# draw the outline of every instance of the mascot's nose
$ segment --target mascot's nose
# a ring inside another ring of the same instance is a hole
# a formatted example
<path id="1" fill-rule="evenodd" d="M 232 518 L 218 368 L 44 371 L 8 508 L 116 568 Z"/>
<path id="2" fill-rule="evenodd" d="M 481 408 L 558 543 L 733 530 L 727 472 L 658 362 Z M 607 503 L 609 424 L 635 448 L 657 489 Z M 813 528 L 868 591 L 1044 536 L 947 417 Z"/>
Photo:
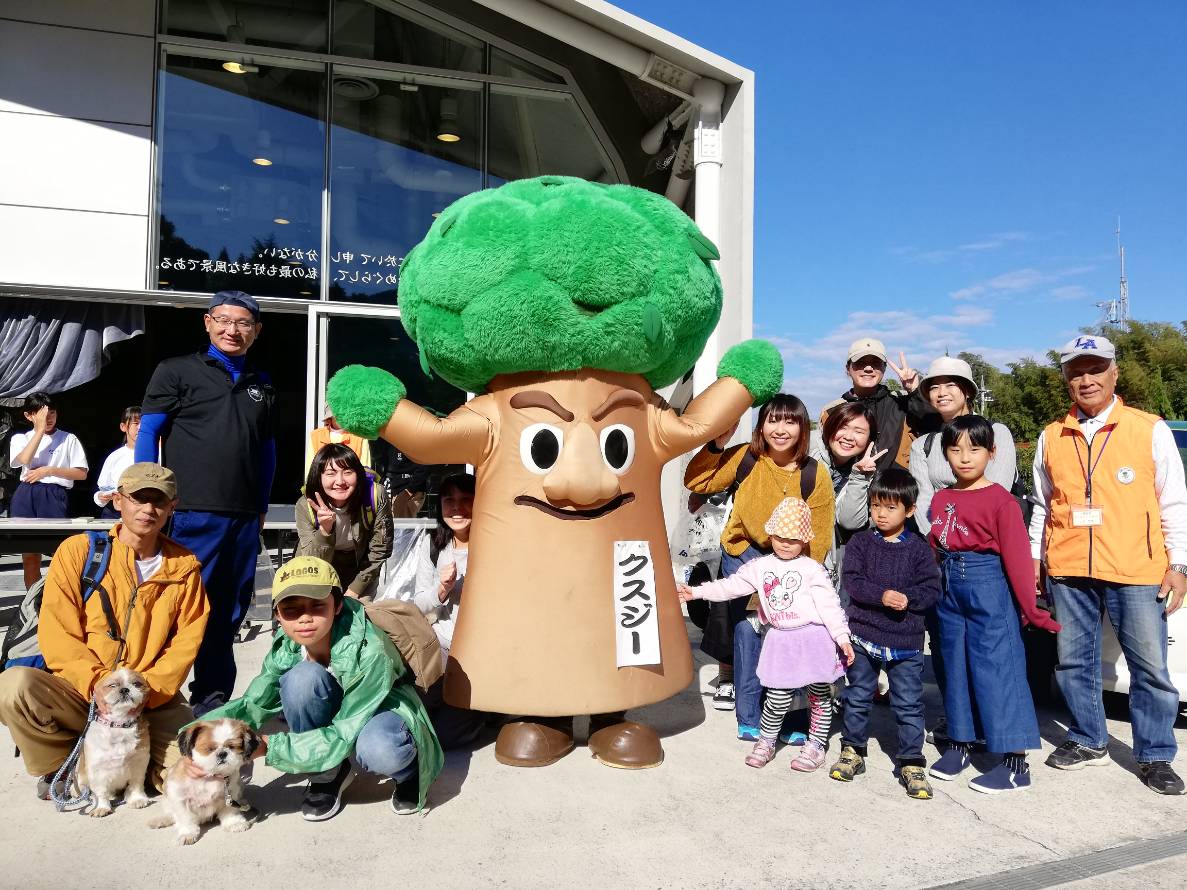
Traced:
<path id="1" fill-rule="evenodd" d="M 543 489 L 550 502 L 566 502 L 583 507 L 596 506 L 606 502 L 620 493 L 618 479 L 608 468 L 602 458 L 597 436 L 594 430 L 586 424 L 578 424 L 568 432 L 565 444 L 556 464 L 544 478 Z"/>

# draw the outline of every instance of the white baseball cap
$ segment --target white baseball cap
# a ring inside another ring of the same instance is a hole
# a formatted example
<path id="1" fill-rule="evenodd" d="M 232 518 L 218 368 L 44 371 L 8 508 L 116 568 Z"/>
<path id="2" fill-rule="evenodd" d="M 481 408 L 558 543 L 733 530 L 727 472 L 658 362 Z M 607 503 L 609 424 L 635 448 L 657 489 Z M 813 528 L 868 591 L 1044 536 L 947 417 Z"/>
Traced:
<path id="1" fill-rule="evenodd" d="M 930 380 L 939 377 L 947 377 L 956 378 L 966 381 L 972 388 L 974 394 L 979 390 L 974 379 L 970 365 L 964 360 L 947 356 L 941 356 L 933 361 L 929 366 L 920 384 L 921 388 L 926 392 Z"/>
<path id="2" fill-rule="evenodd" d="M 850 345 L 847 360 L 849 362 L 867 355 L 872 355 L 885 362 L 887 358 L 886 348 L 880 340 L 874 338 L 866 337 L 855 341 Z"/>
<path id="3" fill-rule="evenodd" d="M 1082 334 L 1062 347 L 1060 356 L 1061 364 L 1065 364 L 1081 356 L 1090 356 L 1102 358 L 1111 361 L 1115 360 L 1116 353 L 1115 348 L 1111 341 L 1102 336 L 1089 334 Z"/>

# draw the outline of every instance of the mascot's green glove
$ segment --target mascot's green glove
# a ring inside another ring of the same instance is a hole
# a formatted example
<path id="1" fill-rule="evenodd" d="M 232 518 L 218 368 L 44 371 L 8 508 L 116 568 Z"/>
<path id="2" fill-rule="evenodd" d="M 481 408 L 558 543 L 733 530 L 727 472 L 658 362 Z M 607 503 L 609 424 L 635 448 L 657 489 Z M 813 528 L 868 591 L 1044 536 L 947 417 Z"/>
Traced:
<path id="1" fill-rule="evenodd" d="M 778 349 L 768 340 L 752 339 L 735 345 L 728 350 L 718 364 L 717 373 L 718 378 L 731 377 L 743 384 L 752 396 L 755 406 L 766 402 L 780 391 L 783 380 L 783 361 Z"/>
<path id="2" fill-rule="evenodd" d="M 341 369 L 332 377 L 327 386 L 327 400 L 337 422 L 342 428 L 368 439 L 375 439 L 394 411 L 397 405 L 406 396 L 406 387 L 398 378 L 383 369 L 359 365 L 350 365 Z"/>

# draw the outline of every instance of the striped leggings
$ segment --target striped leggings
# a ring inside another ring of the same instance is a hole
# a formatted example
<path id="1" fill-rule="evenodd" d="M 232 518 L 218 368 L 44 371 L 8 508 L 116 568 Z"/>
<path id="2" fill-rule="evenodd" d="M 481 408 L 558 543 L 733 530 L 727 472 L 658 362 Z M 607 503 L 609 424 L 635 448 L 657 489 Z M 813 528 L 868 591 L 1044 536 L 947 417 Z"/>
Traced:
<path id="1" fill-rule="evenodd" d="M 816 683 L 808 686 L 810 709 L 810 719 L 809 740 L 823 748 L 827 747 L 833 713 L 833 686 L 828 683 Z M 765 696 L 760 725 L 760 736 L 773 744 L 776 740 L 790 706 L 795 690 L 767 688 L 765 692 Z"/>

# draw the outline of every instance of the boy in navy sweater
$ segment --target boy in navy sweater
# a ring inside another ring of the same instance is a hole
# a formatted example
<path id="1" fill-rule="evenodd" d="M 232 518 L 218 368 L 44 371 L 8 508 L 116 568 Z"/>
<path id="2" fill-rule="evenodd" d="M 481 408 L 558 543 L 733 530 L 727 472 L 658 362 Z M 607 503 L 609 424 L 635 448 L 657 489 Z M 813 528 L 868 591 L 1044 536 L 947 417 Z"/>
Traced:
<path id="1" fill-rule="evenodd" d="M 847 544 L 841 583 L 849 598 L 847 612 L 856 659 L 848 671 L 848 687 L 845 693 L 841 756 L 828 772 L 833 779 L 848 782 L 865 771 L 869 714 L 880 670 L 885 669 L 890 683 L 890 701 L 898 727 L 899 780 L 912 799 L 932 799 L 932 790 L 925 773 L 924 742 L 923 673 L 924 613 L 934 605 L 941 591 L 940 572 L 932 549 L 926 540 L 905 527 L 914 512 L 918 486 L 908 471 L 892 466 L 873 481 L 868 495 L 874 528 L 857 534 Z"/>

